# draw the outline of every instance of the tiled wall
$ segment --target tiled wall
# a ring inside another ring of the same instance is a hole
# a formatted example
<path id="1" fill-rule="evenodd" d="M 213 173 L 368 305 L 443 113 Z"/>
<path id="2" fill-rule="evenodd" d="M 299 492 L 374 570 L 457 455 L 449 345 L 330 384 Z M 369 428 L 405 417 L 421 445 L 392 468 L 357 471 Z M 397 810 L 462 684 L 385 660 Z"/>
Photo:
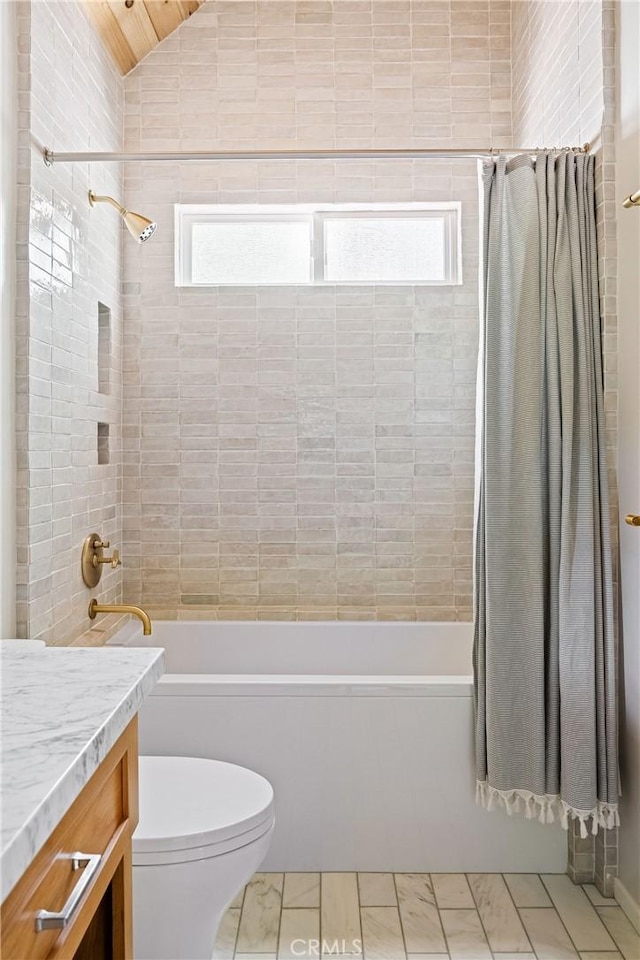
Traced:
<path id="1" fill-rule="evenodd" d="M 167 617 L 470 619 L 475 369 L 477 338 L 477 186 L 475 162 L 412 162 L 321 162 L 127 166 L 126 203 L 160 222 L 154 241 L 139 249 L 127 245 L 125 267 L 124 482 L 125 594 Z M 129 150 L 417 147 L 510 145 L 510 4 L 499 0 L 354 0 L 298 2 L 210 2 L 126 78 L 126 145 Z M 173 203 L 184 202 L 408 201 L 463 200 L 463 287 L 364 287 L 176 289 L 173 283 Z"/>
<path id="2" fill-rule="evenodd" d="M 514 135 L 523 145 L 560 146 L 578 146 L 596 139 L 601 130 L 603 105 L 604 69 L 602 50 L 603 0 L 518 0 L 513 3 L 512 22 L 513 66 L 513 101 Z"/>
<path id="3" fill-rule="evenodd" d="M 95 530 L 118 544 L 121 538 L 121 367 L 120 220 L 105 208 L 89 209 L 87 189 L 119 195 L 123 187 L 118 166 L 80 164 L 45 167 L 37 150 L 31 148 L 31 138 L 56 149 L 116 149 L 122 145 L 123 84 L 78 3 L 72 2 L 21 3 L 19 27 L 20 141 L 18 268 L 19 280 L 17 366 L 18 386 L 18 540 L 19 546 L 18 635 L 40 637 L 51 643 L 67 643 L 88 627 L 87 606 L 91 594 L 80 577 L 80 550 L 84 537 Z M 111 308 L 110 394 L 98 393 L 98 300 Z M 121 573 L 108 571 L 97 593 L 104 602 L 115 601 L 121 593 Z M 98 466 L 97 422 L 110 424 L 110 464 Z"/>
<path id="4" fill-rule="evenodd" d="M 614 570 L 617 563 L 618 516 L 616 475 L 617 413 L 617 303 L 616 280 L 614 113 L 615 79 L 614 74 L 615 0 L 520 0 L 514 4 L 512 20 L 514 137 L 521 142 L 572 147 L 590 141 L 596 154 L 598 244 L 601 310 L 604 331 L 605 401 L 610 478 Z M 617 831 L 601 831 L 596 838 L 581 839 L 574 823 L 569 834 L 569 873 L 577 883 L 595 880 L 602 892 L 613 895 L 613 878 L 617 869 Z"/>
<path id="5" fill-rule="evenodd" d="M 30 135 L 59 148 L 118 148 L 124 109 L 127 149 L 473 146 L 582 141 L 594 137 L 603 78 L 605 103 L 610 107 L 611 69 L 598 61 L 597 36 L 612 37 L 603 0 L 518 0 L 272 2 L 210 1 L 135 70 L 123 84 L 76 3 L 21 4 L 21 205 L 32 214 L 19 239 L 19 632 L 62 643 L 85 630 L 88 592 L 79 578 L 78 550 L 84 534 L 96 529 L 124 547 L 126 595 L 165 616 L 468 619 L 470 615 L 473 417 L 477 326 L 477 246 L 476 173 L 473 162 L 130 165 L 127 169 L 127 203 L 159 220 L 160 230 L 149 245 L 125 245 L 124 530 L 121 517 L 120 396 L 121 305 L 119 284 L 120 226 L 110 209 L 90 210 L 83 198 L 88 187 L 120 195 L 120 170 L 111 165 L 45 167 L 29 146 Z M 178 290 L 173 285 L 173 202 L 403 201 L 451 198 L 463 200 L 464 286 L 452 288 L 277 288 Z M 612 450 L 615 436 L 615 299 L 608 167 L 603 163 L 599 188 L 607 342 L 608 412 Z M 112 388 L 108 397 L 98 391 L 98 300 L 112 307 Z M 97 422 L 110 424 L 110 464 L 98 464 Z M 119 597 L 121 574 L 108 571 L 99 595 L 108 602 Z M 543 38 L 558 56 L 563 82 L 553 82 L 553 64 L 541 57 Z M 511 39 L 514 49 L 514 132 L 511 128 Z"/>

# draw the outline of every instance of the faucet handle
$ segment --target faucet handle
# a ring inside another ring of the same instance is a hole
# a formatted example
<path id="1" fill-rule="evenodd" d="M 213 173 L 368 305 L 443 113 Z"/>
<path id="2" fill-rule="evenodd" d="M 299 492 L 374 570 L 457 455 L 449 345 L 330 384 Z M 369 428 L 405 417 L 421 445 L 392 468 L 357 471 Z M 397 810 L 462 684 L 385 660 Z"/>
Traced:
<path id="1" fill-rule="evenodd" d="M 122 563 L 119 551 L 115 548 L 111 557 L 101 557 L 96 554 L 93 557 L 93 564 L 96 568 L 101 564 L 111 564 L 112 569 L 116 569 Z"/>
<path id="2" fill-rule="evenodd" d="M 106 549 L 110 547 L 110 541 L 108 540 L 103 541 L 99 540 L 95 540 L 93 545 L 95 549 Z"/>

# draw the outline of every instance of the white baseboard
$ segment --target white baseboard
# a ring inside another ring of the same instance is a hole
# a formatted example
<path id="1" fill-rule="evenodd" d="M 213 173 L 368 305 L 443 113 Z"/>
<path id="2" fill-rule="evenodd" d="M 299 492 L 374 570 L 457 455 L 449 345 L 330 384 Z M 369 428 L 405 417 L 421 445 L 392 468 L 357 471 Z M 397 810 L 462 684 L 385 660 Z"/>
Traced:
<path id="1" fill-rule="evenodd" d="M 620 879 L 616 877 L 614 883 L 614 897 L 637 931 L 640 933 L 640 905 L 633 898 Z"/>

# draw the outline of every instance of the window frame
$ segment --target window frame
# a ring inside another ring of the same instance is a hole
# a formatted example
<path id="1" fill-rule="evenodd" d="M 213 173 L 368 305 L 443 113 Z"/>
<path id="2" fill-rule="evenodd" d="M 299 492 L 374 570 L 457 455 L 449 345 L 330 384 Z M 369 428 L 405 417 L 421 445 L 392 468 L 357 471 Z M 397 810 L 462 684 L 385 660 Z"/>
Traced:
<path id="1" fill-rule="evenodd" d="M 175 238 L 176 260 L 176 286 L 198 287 L 271 286 L 307 286 L 313 284 L 314 238 L 313 229 L 313 217 L 308 213 L 282 213 L 269 210 L 253 212 L 243 210 L 235 212 L 231 211 L 212 212 L 210 207 L 222 205 L 212 205 L 200 206 L 191 212 L 180 212 L 179 207 L 184 211 L 187 205 L 176 205 L 176 233 Z M 309 227 L 309 278 L 308 282 L 287 283 L 266 281 L 244 284 L 194 282 L 192 278 L 192 232 L 191 228 L 194 224 L 209 223 L 242 223 L 268 222 L 307 223 Z"/>
<path id="2" fill-rule="evenodd" d="M 462 284 L 462 203 L 454 200 L 431 202 L 323 204 L 175 204 L 175 286 L 190 288 L 280 286 L 458 286 Z M 444 253 L 445 275 L 443 280 L 403 282 L 395 280 L 326 280 L 326 261 L 325 224 L 327 220 L 344 219 L 367 219 L 367 214 L 370 219 L 424 219 L 430 216 L 444 221 Z M 266 282 L 235 284 L 225 283 L 197 283 L 192 280 L 192 226 L 196 223 L 275 222 L 307 222 L 310 230 L 310 265 L 308 282 Z"/>

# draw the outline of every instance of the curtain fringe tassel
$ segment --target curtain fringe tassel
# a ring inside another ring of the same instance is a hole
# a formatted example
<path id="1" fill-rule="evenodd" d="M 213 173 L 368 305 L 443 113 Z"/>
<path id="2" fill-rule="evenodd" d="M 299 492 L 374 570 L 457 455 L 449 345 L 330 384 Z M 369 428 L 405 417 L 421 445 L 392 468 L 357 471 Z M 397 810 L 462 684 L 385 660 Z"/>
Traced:
<path id="1" fill-rule="evenodd" d="M 594 809 L 586 811 L 572 807 L 557 795 L 536 795 L 527 790 L 515 789 L 507 791 L 498 790 L 484 781 L 476 781 L 476 803 L 491 811 L 500 807 L 506 810 L 507 814 L 520 813 L 524 803 L 524 813 L 527 819 L 537 818 L 540 822 L 550 824 L 559 821 L 563 829 L 568 830 L 570 820 L 579 820 L 581 837 L 585 839 L 588 835 L 587 823 L 591 820 L 591 834 L 596 835 L 599 829 L 612 829 L 619 825 L 618 805 L 599 802 Z"/>

